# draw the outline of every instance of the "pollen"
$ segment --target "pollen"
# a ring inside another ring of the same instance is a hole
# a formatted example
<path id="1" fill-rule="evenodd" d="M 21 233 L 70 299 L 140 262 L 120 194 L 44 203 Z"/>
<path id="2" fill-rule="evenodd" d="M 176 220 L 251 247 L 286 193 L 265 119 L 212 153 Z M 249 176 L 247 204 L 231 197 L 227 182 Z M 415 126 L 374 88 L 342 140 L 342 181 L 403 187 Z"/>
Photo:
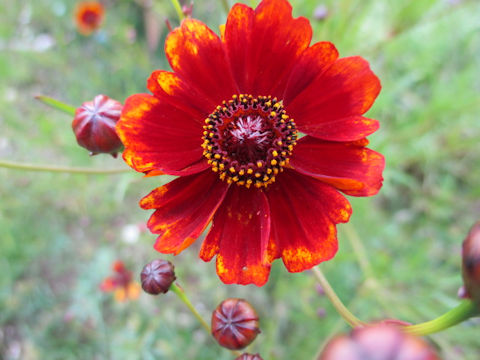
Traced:
<path id="1" fill-rule="evenodd" d="M 206 118 L 202 141 L 203 155 L 222 181 L 232 184 L 249 188 L 253 185 L 257 188 L 266 187 L 275 181 L 275 177 L 283 171 L 283 167 L 287 165 L 297 140 L 297 133 L 295 122 L 286 114 L 282 102 L 270 96 L 260 96 L 256 97 L 246 94 L 233 95 L 232 99 L 224 101 Z"/>

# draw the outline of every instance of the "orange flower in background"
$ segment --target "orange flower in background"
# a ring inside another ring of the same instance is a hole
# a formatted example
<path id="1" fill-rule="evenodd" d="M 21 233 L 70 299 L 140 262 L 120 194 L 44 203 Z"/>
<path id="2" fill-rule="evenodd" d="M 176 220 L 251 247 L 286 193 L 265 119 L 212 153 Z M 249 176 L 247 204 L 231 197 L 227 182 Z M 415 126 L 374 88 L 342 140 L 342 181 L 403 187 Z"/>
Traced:
<path id="1" fill-rule="evenodd" d="M 103 21 L 104 17 L 104 8 L 102 4 L 96 1 L 85 1 L 77 4 L 75 12 L 75 22 L 78 30 L 81 34 L 85 35 L 89 35 L 98 29 L 101 25 Z"/>
<path id="2" fill-rule="evenodd" d="M 132 280 L 132 272 L 127 269 L 122 261 L 115 261 L 112 267 L 114 274 L 104 279 L 100 285 L 100 290 L 104 292 L 113 292 L 115 300 L 122 302 L 128 300 L 134 300 L 139 297 L 141 288 L 140 285 Z"/>
<path id="3" fill-rule="evenodd" d="M 149 176 L 165 174 L 179 176 L 175 180 L 154 190 L 139 202 L 142 208 L 155 210 L 148 223 L 150 230 L 158 236 L 155 247 L 159 252 L 178 254 L 196 240 L 211 221 L 212 225 L 201 247 L 200 257 L 207 262 L 215 256 L 217 272 L 223 283 L 266 284 L 273 259 L 281 258 L 289 272 L 300 272 L 332 258 L 338 250 L 336 224 L 348 221 L 352 211 L 350 204 L 340 192 L 354 196 L 371 196 L 378 192 L 382 184 L 383 156 L 367 148 L 366 137 L 378 129 L 378 121 L 361 116 L 371 107 L 381 88 L 379 80 L 361 57 L 339 58 L 333 43 L 321 42 L 311 45 L 312 29 L 306 18 L 292 18 L 292 8 L 286 0 L 263 0 L 255 10 L 239 3 L 232 8 L 220 37 L 199 20 L 187 19 L 166 38 L 165 51 L 173 72 L 158 70 L 152 73 L 146 86 L 154 94 L 136 94 L 126 100 L 117 129 L 125 148 L 123 157 L 132 168 Z"/>

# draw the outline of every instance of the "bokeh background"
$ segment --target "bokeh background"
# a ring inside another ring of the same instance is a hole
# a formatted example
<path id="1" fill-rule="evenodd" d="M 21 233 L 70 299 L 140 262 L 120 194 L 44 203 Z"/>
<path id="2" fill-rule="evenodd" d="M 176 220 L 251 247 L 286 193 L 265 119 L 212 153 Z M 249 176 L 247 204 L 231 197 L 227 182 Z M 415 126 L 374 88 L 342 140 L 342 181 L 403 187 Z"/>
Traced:
<path id="1" fill-rule="evenodd" d="M 457 291 L 461 285 L 460 266 L 461 243 L 470 226 L 480 217 L 480 2 L 475 0 L 291 0 L 295 15 L 310 18 L 314 31 L 314 41 L 334 41 L 342 56 L 360 55 L 366 58 L 382 81 L 383 90 L 368 115 L 381 121 L 381 129 L 370 137 L 372 148 L 386 155 L 385 185 L 374 198 L 350 198 L 354 211 L 350 224 L 339 226 L 339 255 L 321 267 L 342 299 L 365 321 L 392 317 L 415 323 L 435 317 L 458 304 Z M 19 171 L 0 168 L 0 359 L 233 359 L 231 354 L 214 343 L 173 293 L 157 297 L 142 294 L 138 300 L 120 303 L 98 289 L 102 280 L 111 273 L 112 262 L 122 259 L 137 277 L 145 263 L 159 256 L 152 248 L 155 237 L 142 229 L 150 213 L 139 209 L 138 200 L 152 189 L 170 180 L 166 177 L 145 178 L 133 171 L 115 175 L 81 175 Z M 130 94 L 146 91 L 145 81 L 153 69 L 169 69 L 162 49 L 167 30 L 165 19 L 178 26 L 175 10 L 168 0 L 106 0 L 106 20 L 100 31 L 89 37 L 78 35 L 72 22 L 75 0 L 1 0 L 0 9 L 0 160 L 96 168 L 126 168 L 122 160 L 103 155 L 89 157 L 87 151 L 77 146 L 70 126 L 71 118 L 36 101 L 34 95 L 47 95 L 76 106 L 102 92 L 122 102 Z M 177 257 L 161 255 L 175 263 L 178 279 L 205 319 L 225 297 L 245 297 L 260 313 L 262 333 L 248 350 L 269 359 L 312 359 L 329 337 L 348 328 L 316 286 L 311 273 L 288 274 L 279 260 L 274 264 L 270 280 L 265 287 L 223 285 L 216 276 L 214 263 L 205 263 L 197 258 L 200 241 Z M 429 338 L 445 359 L 477 359 L 480 351 L 479 320 L 471 320 Z M 217 30 L 227 17 L 220 0 L 197 0 L 192 14 Z M 255 7 L 258 1 L 246 2 Z"/>

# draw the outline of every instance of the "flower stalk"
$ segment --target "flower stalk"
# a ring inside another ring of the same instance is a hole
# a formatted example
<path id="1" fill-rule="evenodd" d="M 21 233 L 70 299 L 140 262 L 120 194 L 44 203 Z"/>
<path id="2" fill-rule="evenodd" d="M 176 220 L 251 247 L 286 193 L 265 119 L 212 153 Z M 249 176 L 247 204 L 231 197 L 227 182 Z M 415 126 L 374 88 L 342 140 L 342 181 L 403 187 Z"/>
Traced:
<path id="1" fill-rule="evenodd" d="M 400 328 L 407 333 L 418 336 L 423 336 L 442 331 L 458 324 L 472 317 L 480 315 L 480 308 L 474 301 L 468 300 L 464 300 L 456 307 L 450 310 L 444 314 L 432 320 L 420 324 L 403 326 Z M 315 277 L 324 290 L 325 294 L 342 318 L 353 328 L 369 325 L 362 321 L 352 314 L 339 298 L 322 272 L 318 267 L 313 267 L 312 271 Z"/>
<path id="2" fill-rule="evenodd" d="M 46 96 L 40 95 L 41 96 L 36 96 L 35 98 L 46 105 L 56 109 L 70 115 L 74 116 L 75 114 L 76 108 L 70 105 L 69 105 L 57 100 Z"/>
<path id="3" fill-rule="evenodd" d="M 173 283 L 170 288 L 171 291 L 174 292 L 187 307 L 197 319 L 205 330 L 206 330 L 209 335 L 210 335 L 210 327 L 207 323 L 198 312 L 193 305 L 187 296 L 184 290 L 175 283 Z"/>
<path id="4" fill-rule="evenodd" d="M 59 173 L 82 174 L 92 175 L 107 174 L 116 174 L 129 172 L 131 170 L 128 168 L 104 169 L 99 169 L 83 167 L 63 167 L 59 166 L 39 165 L 34 164 L 13 162 L 11 161 L 0 160 L 0 167 L 14 170 L 33 171 Z"/>
<path id="5" fill-rule="evenodd" d="M 180 22 L 185 18 L 185 14 L 183 13 L 181 4 L 180 4 L 179 0 L 171 0 L 171 2 L 173 6 L 174 7 Z"/>
<path id="6" fill-rule="evenodd" d="M 228 14 L 230 10 L 230 6 L 229 5 L 228 0 L 221 0 L 222 6 L 226 14 Z"/>
<path id="7" fill-rule="evenodd" d="M 312 271 L 316 279 L 322 287 L 325 292 L 325 294 L 337 311 L 348 324 L 353 328 L 358 327 L 364 326 L 366 324 L 363 322 L 350 312 L 337 295 L 326 278 L 323 273 L 318 267 L 313 267 Z"/>
<path id="8" fill-rule="evenodd" d="M 403 330 L 408 333 L 413 335 L 422 336 L 442 331 L 448 328 L 456 325 L 474 316 L 480 315 L 480 310 L 474 302 L 469 300 L 464 300 L 459 305 L 433 320 L 418 324 L 403 327 Z"/>

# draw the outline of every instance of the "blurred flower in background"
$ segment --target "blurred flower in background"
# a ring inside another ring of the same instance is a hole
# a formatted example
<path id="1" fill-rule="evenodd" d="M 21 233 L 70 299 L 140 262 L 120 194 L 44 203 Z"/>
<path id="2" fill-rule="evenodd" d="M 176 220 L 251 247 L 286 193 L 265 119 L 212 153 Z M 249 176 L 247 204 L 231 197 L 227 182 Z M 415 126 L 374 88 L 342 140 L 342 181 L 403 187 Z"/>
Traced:
<path id="1" fill-rule="evenodd" d="M 407 334 L 395 326 L 390 326 L 383 324 L 373 326 L 369 326 L 355 329 L 348 335 L 337 336 L 328 343 L 318 360 L 424 360 L 440 360 L 433 349 L 422 339 Z"/>
<path id="2" fill-rule="evenodd" d="M 103 6 L 100 2 L 94 1 L 84 1 L 77 4 L 75 11 L 75 21 L 78 31 L 82 34 L 87 36 L 91 34 L 98 29 L 99 29 L 104 19 L 104 15 L 105 11 Z"/>
<path id="3" fill-rule="evenodd" d="M 110 292 L 114 292 L 114 297 L 116 301 L 123 302 L 127 300 L 134 300 L 139 297 L 141 288 L 139 284 L 133 280 L 132 272 L 127 269 L 122 261 L 116 260 L 112 266 L 113 275 L 108 277 L 104 279 L 100 285 L 101 291 L 109 293 Z"/>
<path id="4" fill-rule="evenodd" d="M 480 220 L 473 225 L 463 243 L 462 254 L 462 272 L 464 283 L 463 297 L 470 297 L 475 302 L 480 305 Z"/>

